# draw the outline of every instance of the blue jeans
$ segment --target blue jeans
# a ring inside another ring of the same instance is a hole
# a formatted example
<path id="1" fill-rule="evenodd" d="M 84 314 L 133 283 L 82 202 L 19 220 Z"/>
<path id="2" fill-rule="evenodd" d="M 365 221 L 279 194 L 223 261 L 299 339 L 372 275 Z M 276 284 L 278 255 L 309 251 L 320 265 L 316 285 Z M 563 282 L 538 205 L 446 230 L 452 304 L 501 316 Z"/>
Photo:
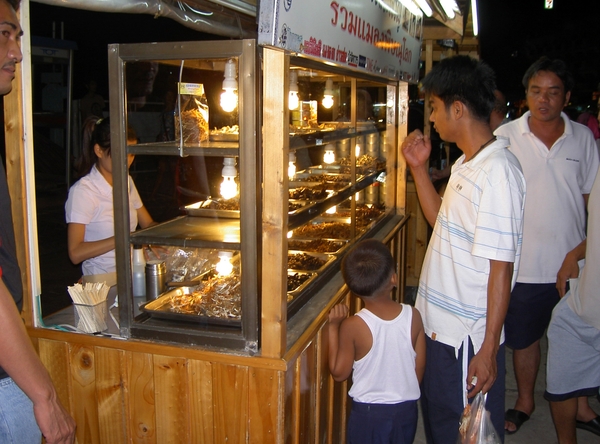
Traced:
<path id="1" fill-rule="evenodd" d="M 14 382 L 11 378 L 0 379 L 0 443 L 5 444 L 40 444 L 42 436 L 41 432 L 36 422 L 33 410 L 33 405 L 31 401 L 25 394 Z"/>

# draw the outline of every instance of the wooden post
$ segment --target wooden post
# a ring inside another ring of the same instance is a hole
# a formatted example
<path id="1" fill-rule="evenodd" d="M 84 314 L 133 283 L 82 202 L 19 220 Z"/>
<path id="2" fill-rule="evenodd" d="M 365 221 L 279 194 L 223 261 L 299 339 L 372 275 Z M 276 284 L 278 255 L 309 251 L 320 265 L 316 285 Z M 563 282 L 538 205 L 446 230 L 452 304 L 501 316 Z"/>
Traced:
<path id="1" fill-rule="evenodd" d="M 283 51 L 264 49 L 263 120 L 263 206 L 262 229 L 262 293 L 261 316 L 262 320 L 261 341 L 262 355 L 266 357 L 282 357 L 286 351 L 287 315 L 287 218 L 288 180 L 287 169 L 289 154 L 289 142 L 287 94 L 289 79 L 289 59 Z"/>

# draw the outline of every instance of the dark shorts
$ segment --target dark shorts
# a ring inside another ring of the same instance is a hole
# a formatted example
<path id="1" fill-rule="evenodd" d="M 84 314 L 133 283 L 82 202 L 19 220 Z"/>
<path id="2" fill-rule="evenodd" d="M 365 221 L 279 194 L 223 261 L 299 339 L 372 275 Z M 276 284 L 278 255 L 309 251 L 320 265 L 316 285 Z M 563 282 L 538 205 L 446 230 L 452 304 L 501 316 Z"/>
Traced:
<path id="1" fill-rule="evenodd" d="M 348 444 L 411 444 L 414 440 L 416 433 L 418 414 L 417 401 L 411 401 L 395 404 L 373 404 L 361 403 L 353 401 L 348 426 L 347 440 Z"/>
<path id="2" fill-rule="evenodd" d="M 422 385 L 421 404 L 423 415 L 423 420 L 427 443 L 438 444 L 457 444 L 459 422 L 464 409 L 463 402 L 463 380 L 467 379 L 463 372 L 463 346 L 459 351 L 457 359 L 454 348 L 433 340 L 426 336 L 426 367 Z M 501 344 L 496 358 L 498 373 L 496 381 L 487 395 L 486 408 L 490 413 L 493 424 L 500 438 L 504 441 L 505 380 L 505 347 Z M 469 362 L 473 355 L 473 346 L 469 340 Z"/>
<path id="3" fill-rule="evenodd" d="M 554 283 L 544 284 L 536 284 L 516 283 L 511 295 L 510 301 L 505 321 L 505 345 L 513 349 L 520 350 L 528 347 L 542 338 L 550 322 L 552 311 L 560 299 L 558 292 Z"/>

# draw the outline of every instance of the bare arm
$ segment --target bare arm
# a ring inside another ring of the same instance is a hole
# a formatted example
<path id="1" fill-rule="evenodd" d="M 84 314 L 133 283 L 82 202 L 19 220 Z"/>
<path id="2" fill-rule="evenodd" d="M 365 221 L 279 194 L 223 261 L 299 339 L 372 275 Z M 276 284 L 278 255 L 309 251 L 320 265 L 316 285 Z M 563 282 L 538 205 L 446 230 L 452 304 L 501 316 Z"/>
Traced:
<path id="1" fill-rule="evenodd" d="M 441 198 L 430 180 L 427 164 L 431 150 L 431 143 L 428 136 L 424 136 L 418 129 L 409 134 L 402 144 L 401 148 L 410 170 L 415 183 L 420 204 L 424 214 L 430 225 L 434 226 L 441 204 Z"/>
<path id="2" fill-rule="evenodd" d="M 467 379 L 467 386 L 470 391 L 468 397 L 473 397 L 480 391 L 487 393 L 492 386 L 497 376 L 497 366 L 496 357 L 499 347 L 501 334 L 510 298 L 513 263 L 500 261 L 490 260 L 490 272 L 488 280 L 487 297 L 487 313 L 485 337 L 481 348 L 469 363 Z M 473 376 L 477 376 L 477 383 L 473 387 L 471 383 Z"/>
<path id="3" fill-rule="evenodd" d="M 354 344 L 349 331 L 347 319 L 348 307 L 343 304 L 338 304 L 330 311 L 329 318 L 328 332 L 329 336 L 329 350 L 328 354 L 329 366 L 330 371 L 335 381 L 344 381 L 350 376 L 354 359 Z"/>
<path id="4" fill-rule="evenodd" d="M 79 264 L 85 260 L 98 256 L 114 249 L 115 245 L 114 236 L 106 239 L 89 242 L 85 242 L 84 240 L 86 225 L 75 223 L 68 223 L 68 252 L 70 260 L 75 264 Z"/>
<path id="5" fill-rule="evenodd" d="M 61 404 L 49 375 L 36 353 L 31 343 L 12 297 L 1 278 L 0 280 L 0 325 L 2 325 L 2 333 L 0 337 L 0 365 L 31 400 L 33 403 L 36 420 L 48 444 L 61 443 L 72 443 L 75 435 L 75 422 Z"/>
<path id="6" fill-rule="evenodd" d="M 579 245 L 569 252 L 567 253 L 557 274 L 556 287 L 561 298 L 566 294 L 566 283 L 569 278 L 577 278 L 579 275 L 579 268 L 578 261 L 585 258 L 586 252 L 587 239 L 584 239 Z"/>
<path id="7" fill-rule="evenodd" d="M 142 229 L 147 228 L 151 226 L 156 225 L 156 223 L 152 218 L 145 206 L 143 206 L 137 210 L 138 223 Z"/>
<path id="8" fill-rule="evenodd" d="M 426 346 L 424 329 L 421 316 L 418 310 L 412 307 L 413 315 L 411 330 L 413 347 L 416 353 L 416 358 L 415 367 L 418 380 L 421 384 L 424 373 L 426 361 Z"/>

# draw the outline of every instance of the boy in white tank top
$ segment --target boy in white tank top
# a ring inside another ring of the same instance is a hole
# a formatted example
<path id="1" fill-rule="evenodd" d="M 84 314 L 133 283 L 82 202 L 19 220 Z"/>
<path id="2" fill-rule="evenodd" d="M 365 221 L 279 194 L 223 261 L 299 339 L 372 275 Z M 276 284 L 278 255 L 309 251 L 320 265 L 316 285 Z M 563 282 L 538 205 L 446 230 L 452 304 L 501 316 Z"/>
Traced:
<path id="1" fill-rule="evenodd" d="M 425 337 L 421 317 L 418 311 L 409 305 L 397 303 L 391 299 L 391 292 L 397 284 L 397 275 L 394 270 L 395 264 L 388 248 L 382 242 L 372 239 L 368 239 L 358 243 L 343 259 L 341 268 L 344 279 L 350 291 L 364 302 L 365 307 L 353 316 L 347 317 L 348 307 L 343 304 L 335 305 L 329 315 L 329 367 L 333 377 L 337 382 L 346 380 L 353 371 L 352 386 L 349 391 L 353 403 L 348 425 L 347 442 L 365 444 L 373 442 L 388 442 L 398 444 L 413 443 L 417 425 L 417 401 L 420 396 L 419 386 L 425 369 Z"/>

